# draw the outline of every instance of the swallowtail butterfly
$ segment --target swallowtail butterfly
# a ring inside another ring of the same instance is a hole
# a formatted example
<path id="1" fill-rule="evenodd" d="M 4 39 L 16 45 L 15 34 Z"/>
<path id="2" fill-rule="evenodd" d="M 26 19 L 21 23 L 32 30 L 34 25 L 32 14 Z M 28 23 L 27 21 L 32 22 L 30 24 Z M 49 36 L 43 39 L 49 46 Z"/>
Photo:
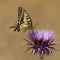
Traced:
<path id="1" fill-rule="evenodd" d="M 8 27 L 10 28 L 14 28 L 14 31 L 18 31 L 18 32 L 22 30 L 24 31 L 28 30 L 30 30 L 28 31 L 33 30 L 33 25 L 32 20 L 30 16 L 26 10 L 22 7 L 18 7 L 18 19 L 14 26 Z"/>

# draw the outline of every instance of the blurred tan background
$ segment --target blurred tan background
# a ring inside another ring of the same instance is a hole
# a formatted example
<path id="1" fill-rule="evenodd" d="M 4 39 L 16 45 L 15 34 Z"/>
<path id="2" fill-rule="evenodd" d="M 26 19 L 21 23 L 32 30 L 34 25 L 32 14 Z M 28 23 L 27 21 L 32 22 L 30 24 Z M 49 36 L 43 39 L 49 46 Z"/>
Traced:
<path id="1" fill-rule="evenodd" d="M 54 55 L 46 56 L 45 55 L 44 60 L 60 60 L 60 35 L 59 37 L 60 31 L 60 0 L 0 0 L 0 60 L 38 60 L 40 59 L 38 54 L 34 56 L 30 54 L 32 52 L 30 51 L 26 53 L 23 52 L 25 51 L 27 47 L 24 43 L 23 45 L 24 41 L 25 43 L 24 38 L 27 38 L 27 33 L 19 32 L 14 32 L 13 29 L 9 29 L 10 26 L 14 24 L 17 19 L 18 15 L 17 12 L 18 12 L 17 10 L 18 6 L 22 6 L 23 7 L 27 10 L 31 17 L 33 22 L 33 24 L 35 24 L 39 22 L 39 26 L 37 26 L 37 29 L 49 29 L 54 31 L 57 37 L 56 36 L 55 43 L 57 43 L 56 47 L 57 51 L 52 52 L 54 53 Z"/>

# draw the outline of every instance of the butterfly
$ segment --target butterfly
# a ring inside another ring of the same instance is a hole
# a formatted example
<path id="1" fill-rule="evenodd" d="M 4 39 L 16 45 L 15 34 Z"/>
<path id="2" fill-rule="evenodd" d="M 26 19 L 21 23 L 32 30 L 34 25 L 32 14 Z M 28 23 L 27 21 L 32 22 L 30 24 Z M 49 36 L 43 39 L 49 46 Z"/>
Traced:
<path id="1" fill-rule="evenodd" d="M 18 18 L 17 22 L 12 26 L 8 28 L 14 28 L 14 31 L 18 31 L 18 32 L 22 30 L 25 31 L 30 30 L 28 31 L 33 30 L 33 25 L 32 20 L 30 16 L 26 10 L 22 7 L 18 7 Z"/>

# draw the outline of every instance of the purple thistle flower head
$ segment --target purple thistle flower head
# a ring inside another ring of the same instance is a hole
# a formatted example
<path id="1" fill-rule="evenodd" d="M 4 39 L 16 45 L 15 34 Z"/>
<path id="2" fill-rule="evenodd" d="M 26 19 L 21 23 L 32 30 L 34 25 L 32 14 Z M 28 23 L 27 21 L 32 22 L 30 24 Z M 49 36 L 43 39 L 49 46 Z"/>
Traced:
<path id="1" fill-rule="evenodd" d="M 42 41 L 50 40 L 54 40 L 54 32 L 53 31 L 45 30 L 38 30 L 31 32 L 29 35 L 29 37 L 31 41 L 36 40 L 44 40 Z"/>
<path id="2" fill-rule="evenodd" d="M 54 37 L 54 32 L 49 30 L 36 30 L 29 33 L 29 40 L 27 40 L 28 43 L 27 44 L 32 46 L 28 48 L 30 49 L 27 50 L 32 49 L 32 53 L 34 54 L 38 52 L 40 52 L 38 53 L 43 55 L 47 53 L 48 55 L 53 52 L 51 51 L 56 48 L 53 47 L 53 45 L 55 45 L 53 42 L 55 38 Z"/>

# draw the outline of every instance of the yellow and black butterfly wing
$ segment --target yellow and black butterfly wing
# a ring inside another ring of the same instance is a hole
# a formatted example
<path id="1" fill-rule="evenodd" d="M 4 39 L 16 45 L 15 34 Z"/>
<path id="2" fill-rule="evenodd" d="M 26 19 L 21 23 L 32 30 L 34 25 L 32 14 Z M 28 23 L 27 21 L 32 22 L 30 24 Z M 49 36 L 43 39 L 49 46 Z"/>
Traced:
<path id="1" fill-rule="evenodd" d="M 22 26 L 23 30 L 23 31 L 32 30 L 33 28 L 32 20 L 30 16 L 25 9 L 23 9 L 24 15 L 23 24 L 20 25 L 20 29 Z"/>
<path id="2" fill-rule="evenodd" d="M 28 23 L 26 19 L 26 15 L 25 12 L 26 12 L 25 10 L 23 17 L 24 19 L 21 21 L 19 22 L 21 23 L 20 26 L 20 30 L 21 30 L 25 31 L 23 30 L 27 29 L 28 25 Z M 24 11 L 24 10 L 23 9 L 23 11 Z"/>
<path id="3" fill-rule="evenodd" d="M 26 19 L 28 23 L 28 29 L 31 30 L 33 29 L 33 25 L 32 20 L 29 14 L 26 12 Z"/>
<path id="4" fill-rule="evenodd" d="M 8 28 L 14 28 L 14 31 L 18 31 L 19 33 L 20 29 L 20 25 L 23 24 L 24 16 L 23 17 L 24 14 L 22 8 L 23 7 L 18 7 L 18 18 L 17 22 L 12 26 Z"/>

